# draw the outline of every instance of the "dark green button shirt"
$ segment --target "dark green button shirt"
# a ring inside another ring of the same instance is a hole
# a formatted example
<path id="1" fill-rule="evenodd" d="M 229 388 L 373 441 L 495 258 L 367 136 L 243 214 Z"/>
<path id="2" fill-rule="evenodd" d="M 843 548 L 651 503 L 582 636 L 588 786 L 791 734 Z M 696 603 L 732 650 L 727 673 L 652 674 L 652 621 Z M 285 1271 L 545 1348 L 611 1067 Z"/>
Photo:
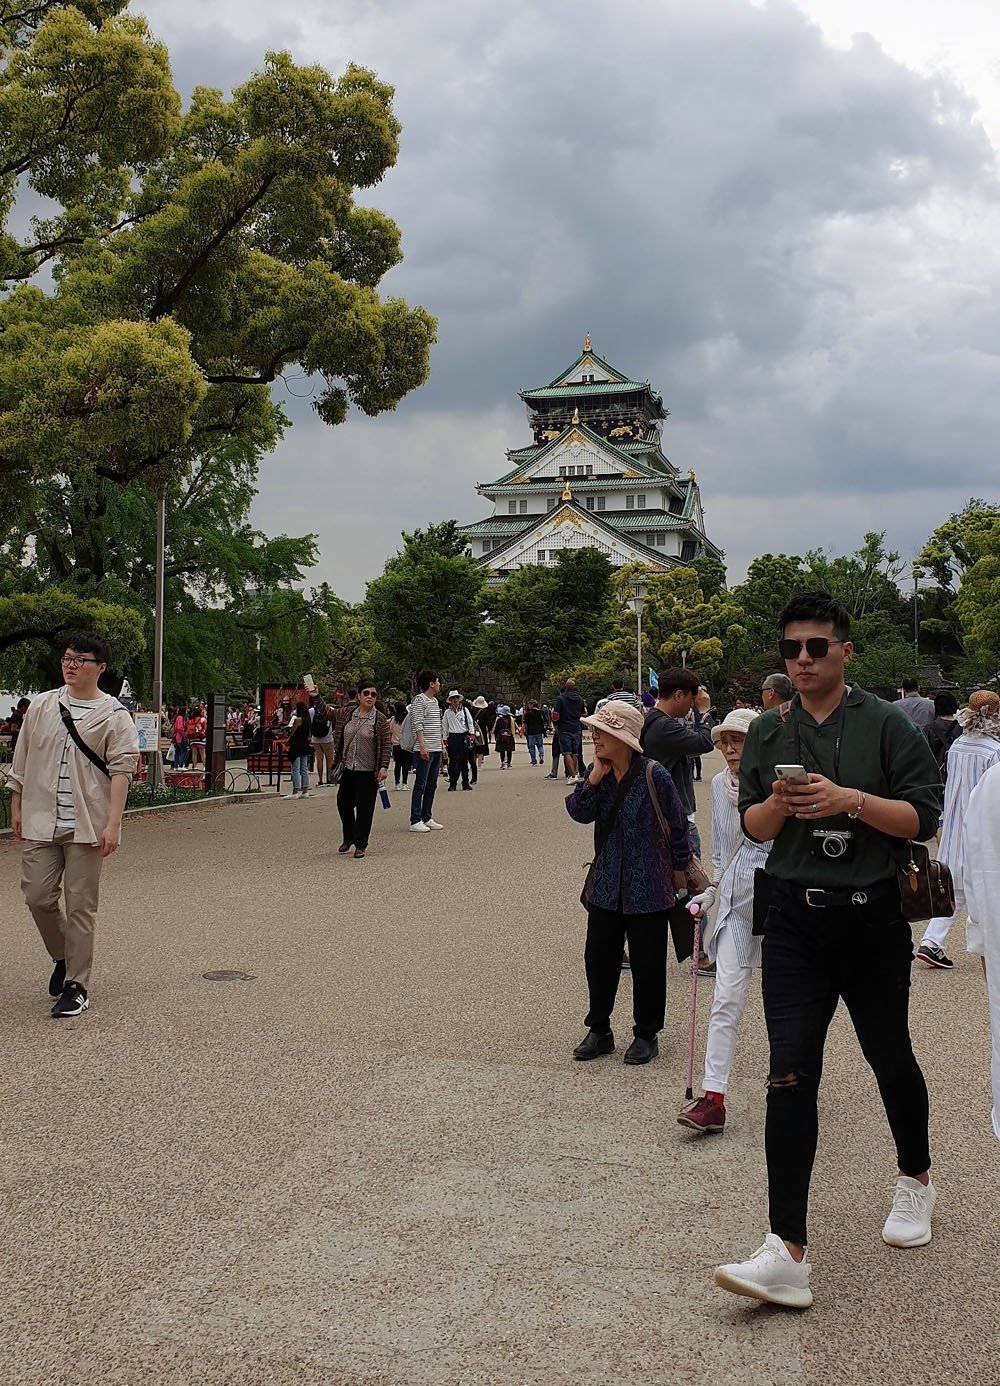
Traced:
<path id="1" fill-rule="evenodd" d="M 783 723 L 777 709 L 764 713 L 749 726 L 741 762 L 739 808 L 742 819 L 747 809 L 770 798 L 777 764 L 803 763 L 809 773 L 818 773 L 842 785 L 911 804 L 919 818 L 918 840 L 931 839 L 939 822 L 942 795 L 939 772 L 925 738 L 913 722 L 893 705 L 855 686 L 850 690 L 844 709 L 839 778 L 834 772 L 839 715 L 837 710 L 821 725 L 795 701 L 799 730 L 799 755 L 797 751 L 791 716 Z M 844 815 L 808 823 L 790 817 L 774 841 L 766 867 L 769 874 L 801 886 L 824 888 L 862 888 L 894 877 L 899 863 L 891 848 L 899 842 Z M 814 829 L 847 829 L 854 835 L 846 855 L 837 860 L 814 855 Z"/>

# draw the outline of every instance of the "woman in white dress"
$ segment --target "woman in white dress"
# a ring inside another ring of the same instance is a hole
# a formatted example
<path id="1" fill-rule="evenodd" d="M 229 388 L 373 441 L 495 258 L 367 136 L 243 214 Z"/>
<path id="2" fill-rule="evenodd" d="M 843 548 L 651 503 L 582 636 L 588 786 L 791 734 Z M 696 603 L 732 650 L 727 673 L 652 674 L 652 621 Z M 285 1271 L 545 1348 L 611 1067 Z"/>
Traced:
<path id="1" fill-rule="evenodd" d="M 945 954 L 943 945 L 952 926 L 966 904 L 964 889 L 964 871 L 965 859 L 963 826 L 972 793 L 986 772 L 1000 762 L 1000 697 L 992 690 L 980 690 L 970 694 L 967 707 L 958 714 L 957 720 L 962 727 L 962 733 L 948 750 L 943 819 L 937 858 L 950 868 L 955 886 L 956 910 L 951 916 L 932 918 L 928 923 L 915 956 L 926 968 L 951 969 L 954 962 Z M 975 930 L 974 917 L 970 909 L 971 928 Z"/>
<path id="2" fill-rule="evenodd" d="M 714 880 L 719 883 L 697 899 L 705 913 L 718 898 L 716 925 L 706 948 L 717 967 L 713 1000 L 709 1018 L 703 1087 L 704 1095 L 679 1113 L 677 1122 L 700 1133 L 722 1133 L 726 1120 L 724 1098 L 729 1078 L 739 1021 L 745 1008 L 753 969 L 761 967 L 761 940 L 752 935 L 753 872 L 765 864 L 771 844 L 751 841 L 742 832 L 738 807 L 739 767 L 747 730 L 759 713 L 742 707 L 729 713 L 726 718 L 712 729 L 712 740 L 726 758 L 726 769 L 712 779 L 712 859 Z"/>

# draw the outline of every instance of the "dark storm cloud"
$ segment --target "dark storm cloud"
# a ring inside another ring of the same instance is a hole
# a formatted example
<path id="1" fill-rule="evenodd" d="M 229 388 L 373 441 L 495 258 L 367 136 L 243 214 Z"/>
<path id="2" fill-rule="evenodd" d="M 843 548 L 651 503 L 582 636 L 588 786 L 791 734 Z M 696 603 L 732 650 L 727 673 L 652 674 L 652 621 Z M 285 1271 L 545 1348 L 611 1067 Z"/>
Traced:
<path id="1" fill-rule="evenodd" d="M 517 387 L 543 383 L 573 359 L 587 330 L 610 360 L 660 387 L 673 414 L 664 432 L 667 451 L 680 468 L 695 466 L 703 485 L 712 537 L 728 550 L 735 574 L 758 550 L 853 543 L 864 527 L 888 525 L 892 542 L 907 550 L 990 475 L 1000 404 L 995 307 L 1000 268 L 994 158 L 967 96 L 949 81 L 911 73 L 863 36 L 847 51 L 832 50 L 792 4 L 728 0 L 484 5 L 443 3 L 298 4 L 294 20 L 256 0 L 202 6 L 157 0 L 143 8 L 171 46 L 177 85 L 238 83 L 272 46 L 337 70 L 354 58 L 395 84 L 404 134 L 399 166 L 368 197 L 399 220 L 407 259 L 384 284 L 440 316 L 432 382 L 387 419 L 324 429 L 297 403 L 296 427 L 263 472 L 258 517 L 268 528 L 322 528 L 324 573 L 348 596 L 358 596 L 402 528 L 450 514 L 467 519 L 485 511 L 471 488 L 505 469 L 502 448 L 527 441 Z M 308 478 L 312 504 L 288 508 L 288 469 Z"/>

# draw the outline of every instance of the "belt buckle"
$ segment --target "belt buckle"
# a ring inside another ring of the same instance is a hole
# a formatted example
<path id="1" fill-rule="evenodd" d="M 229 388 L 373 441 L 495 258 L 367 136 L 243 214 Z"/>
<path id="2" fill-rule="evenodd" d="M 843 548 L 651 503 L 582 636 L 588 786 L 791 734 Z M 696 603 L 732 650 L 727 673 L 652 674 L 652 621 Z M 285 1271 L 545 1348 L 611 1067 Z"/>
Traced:
<path id="1" fill-rule="evenodd" d="M 807 905 L 814 908 L 826 908 L 825 902 L 820 901 L 814 901 L 810 896 L 817 895 L 826 895 L 826 890 L 819 888 L 805 888 L 805 900 Z"/>

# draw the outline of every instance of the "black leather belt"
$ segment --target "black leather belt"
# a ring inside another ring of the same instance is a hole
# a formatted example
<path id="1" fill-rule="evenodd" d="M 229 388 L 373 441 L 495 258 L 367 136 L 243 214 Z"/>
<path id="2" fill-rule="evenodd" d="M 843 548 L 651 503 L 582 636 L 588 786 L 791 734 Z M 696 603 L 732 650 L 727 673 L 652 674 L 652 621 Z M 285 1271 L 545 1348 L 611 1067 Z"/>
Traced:
<path id="1" fill-rule="evenodd" d="M 899 887 L 895 881 L 882 881 L 862 888 L 834 890 L 804 887 L 776 879 L 775 886 L 782 892 L 812 908 L 853 908 L 889 903 L 899 904 Z"/>

